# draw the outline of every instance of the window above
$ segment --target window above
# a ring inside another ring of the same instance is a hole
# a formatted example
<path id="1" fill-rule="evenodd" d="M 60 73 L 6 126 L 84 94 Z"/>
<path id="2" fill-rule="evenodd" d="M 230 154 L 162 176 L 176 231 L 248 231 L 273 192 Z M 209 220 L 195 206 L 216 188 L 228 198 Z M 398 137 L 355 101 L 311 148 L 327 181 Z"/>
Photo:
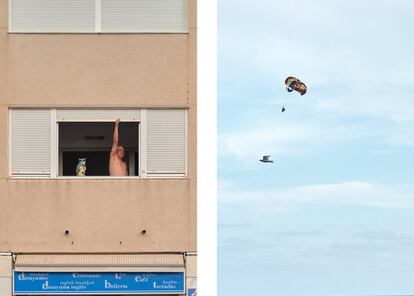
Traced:
<path id="1" fill-rule="evenodd" d="M 10 32 L 23 33 L 117 33 L 127 32 L 132 33 L 187 33 L 187 0 L 69 0 L 10 0 L 10 23 L 9 28 Z"/>

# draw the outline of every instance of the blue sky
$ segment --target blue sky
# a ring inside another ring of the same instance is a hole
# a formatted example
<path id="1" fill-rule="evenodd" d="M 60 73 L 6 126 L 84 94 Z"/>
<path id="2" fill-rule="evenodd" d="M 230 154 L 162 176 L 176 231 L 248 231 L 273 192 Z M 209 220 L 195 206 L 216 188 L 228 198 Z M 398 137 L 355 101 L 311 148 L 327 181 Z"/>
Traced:
<path id="1" fill-rule="evenodd" d="M 389 295 L 414 294 L 414 107 L 414 1 L 340 1 L 218 0 L 218 7 L 218 219 L 218 296 L 268 295 L 301 296 Z M 288 93 L 284 88 L 284 79 L 292 74 L 308 85 L 308 93 L 302 97 L 297 92 Z M 264 154 L 271 154 L 275 164 L 269 165 L 258 161 Z M 281 113 L 282 104 L 286 106 L 286 112 Z"/>

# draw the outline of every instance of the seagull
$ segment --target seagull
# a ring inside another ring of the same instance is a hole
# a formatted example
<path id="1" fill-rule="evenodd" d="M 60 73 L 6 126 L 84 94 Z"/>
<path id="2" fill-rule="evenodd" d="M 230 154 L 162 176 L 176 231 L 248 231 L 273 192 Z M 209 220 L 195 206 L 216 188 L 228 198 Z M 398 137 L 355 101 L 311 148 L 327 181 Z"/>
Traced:
<path id="1" fill-rule="evenodd" d="M 266 156 L 262 156 L 264 157 L 258 161 L 260 161 L 266 163 L 273 163 L 273 160 L 268 159 L 270 158 L 270 155 L 264 155 Z"/>

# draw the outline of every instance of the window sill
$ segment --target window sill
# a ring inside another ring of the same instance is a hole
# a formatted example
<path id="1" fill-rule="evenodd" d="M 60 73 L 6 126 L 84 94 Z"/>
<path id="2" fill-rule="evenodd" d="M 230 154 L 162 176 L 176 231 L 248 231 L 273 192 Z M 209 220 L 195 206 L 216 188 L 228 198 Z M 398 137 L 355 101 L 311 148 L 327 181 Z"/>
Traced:
<path id="1" fill-rule="evenodd" d="M 184 180 L 188 180 L 191 179 L 187 176 L 169 176 L 149 177 L 129 176 L 125 177 L 107 176 L 90 176 L 86 177 L 66 176 L 61 176 L 59 177 L 48 178 L 40 177 L 9 177 L 8 179 L 9 181 L 24 180 L 163 180 L 167 179 Z"/>
<path id="2" fill-rule="evenodd" d="M 37 32 L 29 31 L 9 31 L 6 33 L 11 34 L 55 34 L 72 35 L 76 34 L 83 35 L 108 35 L 112 34 L 116 35 L 125 34 L 131 35 L 142 34 L 149 35 L 153 34 L 160 35 L 167 34 L 165 35 L 176 34 L 182 34 L 189 35 L 189 31 L 165 32 L 75 32 L 77 31 L 71 32 L 51 32 L 41 31 Z"/>

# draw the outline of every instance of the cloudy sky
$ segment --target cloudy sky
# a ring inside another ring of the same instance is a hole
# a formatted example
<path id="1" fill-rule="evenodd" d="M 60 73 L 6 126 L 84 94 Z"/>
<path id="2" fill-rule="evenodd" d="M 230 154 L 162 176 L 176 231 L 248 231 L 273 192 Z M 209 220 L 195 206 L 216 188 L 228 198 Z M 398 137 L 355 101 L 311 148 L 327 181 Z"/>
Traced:
<path id="1" fill-rule="evenodd" d="M 293 1 L 267 0 L 218 0 L 218 145 L 218 171 L 219 183 L 218 206 L 218 296 L 268 295 L 302 296 L 414 295 L 414 17 L 414 1 L 307 0 Z M 295 92 L 289 93 L 284 88 L 284 79 L 292 74 L 308 85 L 308 93 L 303 96 Z M 276 163 L 266 165 L 257 160 L 268 153 Z M 280 112 L 284 104 L 286 112 Z"/>

